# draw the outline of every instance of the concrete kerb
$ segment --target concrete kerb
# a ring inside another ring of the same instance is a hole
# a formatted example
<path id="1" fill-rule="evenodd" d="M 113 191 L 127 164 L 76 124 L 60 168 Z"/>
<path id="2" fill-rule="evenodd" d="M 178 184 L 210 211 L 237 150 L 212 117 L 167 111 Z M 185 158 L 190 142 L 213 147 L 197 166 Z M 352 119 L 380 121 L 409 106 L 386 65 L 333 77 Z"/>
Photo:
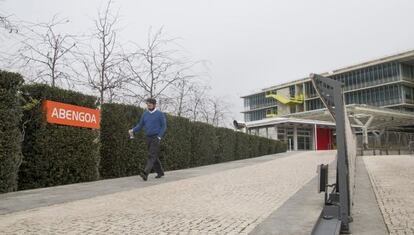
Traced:
<path id="1" fill-rule="evenodd" d="M 362 156 L 356 158 L 356 173 L 354 201 L 354 208 L 353 221 L 351 224 L 351 228 L 352 234 L 363 234 L 384 235 L 389 233 L 384 221 L 383 216 L 380 210 L 374 190 L 371 182 L 365 165 Z"/>

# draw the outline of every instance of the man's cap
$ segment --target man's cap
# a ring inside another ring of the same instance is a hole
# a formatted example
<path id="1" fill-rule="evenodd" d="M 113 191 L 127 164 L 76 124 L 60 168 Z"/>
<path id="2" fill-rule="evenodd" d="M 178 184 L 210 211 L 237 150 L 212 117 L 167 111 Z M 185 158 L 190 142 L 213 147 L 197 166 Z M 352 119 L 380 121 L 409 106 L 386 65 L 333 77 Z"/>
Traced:
<path id="1" fill-rule="evenodd" d="M 146 103 L 156 104 L 156 99 L 152 98 L 147 98 L 146 101 Z"/>

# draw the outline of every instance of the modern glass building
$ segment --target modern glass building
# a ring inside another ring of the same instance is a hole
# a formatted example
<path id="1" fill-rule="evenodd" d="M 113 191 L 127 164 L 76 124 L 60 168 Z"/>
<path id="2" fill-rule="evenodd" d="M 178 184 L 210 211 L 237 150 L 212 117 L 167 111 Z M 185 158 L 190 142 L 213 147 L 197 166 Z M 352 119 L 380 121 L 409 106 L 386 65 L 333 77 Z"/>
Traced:
<path id="1" fill-rule="evenodd" d="M 318 96 L 309 78 L 305 78 L 265 88 L 258 92 L 241 97 L 244 101 L 244 120 L 250 133 L 287 141 L 292 149 L 298 150 L 323 149 L 331 149 L 334 145 L 334 127 L 327 123 L 300 123 L 292 124 L 292 118 L 289 122 L 279 122 L 281 118 L 292 117 L 292 114 L 311 113 L 325 108 Z M 343 85 L 344 100 L 347 105 L 366 105 L 410 113 L 414 111 L 414 50 L 335 70 L 321 75 L 340 81 Z"/>

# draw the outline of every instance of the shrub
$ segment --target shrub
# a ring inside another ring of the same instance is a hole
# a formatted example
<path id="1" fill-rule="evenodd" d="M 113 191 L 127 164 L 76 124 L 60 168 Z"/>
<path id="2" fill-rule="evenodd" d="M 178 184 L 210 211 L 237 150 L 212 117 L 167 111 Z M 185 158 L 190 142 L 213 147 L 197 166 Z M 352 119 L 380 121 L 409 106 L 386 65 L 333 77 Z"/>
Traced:
<path id="1" fill-rule="evenodd" d="M 113 104 L 105 104 L 102 106 L 101 119 L 101 134 L 100 138 L 101 142 L 101 149 L 100 154 L 101 156 L 100 171 L 102 178 L 110 178 L 134 175 L 138 174 L 140 169 L 142 169 L 147 157 L 147 153 L 145 141 L 142 132 L 136 134 L 134 139 L 129 138 L 128 130 L 135 126 L 138 122 L 140 117 L 143 113 L 143 109 L 131 105 Z"/>
<path id="2" fill-rule="evenodd" d="M 249 135 L 240 132 L 236 132 L 236 136 L 235 153 L 235 159 L 242 159 L 249 158 L 250 156 L 250 152 L 249 147 L 250 149 L 249 139 Z"/>
<path id="3" fill-rule="evenodd" d="M 287 151 L 278 145 L 279 142 L 260 137 L 248 135 L 244 133 L 238 132 L 225 128 L 216 128 L 210 125 L 199 122 L 191 122 L 185 118 L 167 115 L 167 131 L 164 137 L 161 141 L 161 146 L 160 159 L 165 170 L 173 170 L 199 166 L 259 156 L 278 152 Z M 108 178 L 128 176 L 138 174 L 144 167 L 147 157 L 147 149 L 143 132 L 136 134 L 134 139 L 130 140 L 128 136 L 128 130 L 137 124 L 143 113 L 142 109 L 135 106 L 120 104 L 104 104 L 102 108 L 101 129 L 101 154 L 100 173 L 103 178 Z"/>
<path id="4" fill-rule="evenodd" d="M 136 133 L 134 139 L 129 139 L 128 130 L 137 124 L 144 110 L 136 106 L 120 104 L 103 104 L 101 108 L 101 127 L 100 131 L 83 128 L 50 124 L 46 123 L 42 112 L 41 101 L 46 99 L 61 102 L 92 108 L 96 108 L 96 98 L 78 93 L 42 85 L 31 85 L 22 87 L 22 94 L 25 101 L 23 121 L 26 133 L 23 144 L 23 162 L 20 168 L 19 177 L 19 189 L 26 189 L 95 180 L 99 178 L 111 178 L 128 176 L 138 174 L 144 167 L 147 157 L 147 147 L 145 141 L 144 132 Z M 254 136 L 224 128 L 216 128 L 208 124 L 197 122 L 191 122 L 185 118 L 167 115 L 167 133 L 161 141 L 160 157 L 165 170 L 173 170 L 199 166 L 286 151 L 286 146 L 277 141 L 270 140 L 260 137 Z M 100 146 L 96 141 L 99 133 Z"/>
<path id="5" fill-rule="evenodd" d="M 230 129 L 224 128 L 217 128 L 216 131 L 217 143 L 216 159 L 216 163 L 230 161 L 237 159 L 235 158 L 236 150 L 235 152 L 236 144 L 236 132 Z"/>
<path id="6" fill-rule="evenodd" d="M 206 165 L 216 163 L 215 159 L 215 155 L 217 147 L 217 139 L 215 135 L 215 128 L 211 125 L 199 122 L 193 122 L 191 129 L 191 135 L 190 142 L 191 140 L 192 163 L 192 167 Z"/>
<path id="7" fill-rule="evenodd" d="M 192 166 L 192 160 L 191 137 L 190 139 L 191 133 L 192 125 L 188 119 L 184 118 L 167 115 L 167 131 L 165 137 L 161 141 L 161 160 L 163 164 L 165 170 L 174 170 L 179 169 L 188 168 Z"/>
<path id="8" fill-rule="evenodd" d="M 0 71 L 0 193 L 13 191 L 17 190 L 17 186 L 18 170 L 21 163 L 22 157 L 21 147 L 22 137 L 20 130 L 20 121 L 22 116 L 22 112 L 19 103 L 18 92 L 19 88 L 23 83 L 23 78 L 19 74 L 2 71 Z"/>
<path id="9" fill-rule="evenodd" d="M 98 136 L 98 131 L 86 128 L 59 125 L 46 123 L 42 109 L 41 101 L 45 99 L 60 102 L 92 108 L 96 108 L 96 97 L 84 95 L 76 92 L 51 87 L 44 85 L 37 84 L 22 87 L 22 94 L 25 101 L 23 121 L 26 124 L 24 129 L 25 133 L 23 144 L 23 152 L 24 158 L 19 173 L 19 189 L 26 189 L 66 184 L 97 180 L 99 177 L 98 167 L 99 163 L 99 144 L 95 140 Z"/>

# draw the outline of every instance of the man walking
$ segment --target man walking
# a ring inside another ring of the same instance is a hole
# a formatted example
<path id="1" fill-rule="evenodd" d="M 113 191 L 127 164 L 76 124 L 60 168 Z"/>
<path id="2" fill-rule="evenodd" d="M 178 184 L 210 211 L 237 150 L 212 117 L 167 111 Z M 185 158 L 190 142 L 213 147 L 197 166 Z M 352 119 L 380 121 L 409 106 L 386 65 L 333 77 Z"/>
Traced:
<path id="1" fill-rule="evenodd" d="M 147 109 L 141 117 L 139 122 L 133 129 L 129 130 L 130 136 L 144 128 L 146 137 L 146 141 L 148 148 L 148 158 L 145 169 L 140 175 L 144 181 L 147 181 L 149 173 L 150 173 L 153 167 L 157 174 L 156 178 L 160 178 L 164 176 L 164 172 L 163 168 L 159 159 L 160 145 L 161 138 L 164 136 L 166 129 L 166 119 L 164 113 L 156 109 L 156 100 L 153 98 L 146 99 Z"/>

